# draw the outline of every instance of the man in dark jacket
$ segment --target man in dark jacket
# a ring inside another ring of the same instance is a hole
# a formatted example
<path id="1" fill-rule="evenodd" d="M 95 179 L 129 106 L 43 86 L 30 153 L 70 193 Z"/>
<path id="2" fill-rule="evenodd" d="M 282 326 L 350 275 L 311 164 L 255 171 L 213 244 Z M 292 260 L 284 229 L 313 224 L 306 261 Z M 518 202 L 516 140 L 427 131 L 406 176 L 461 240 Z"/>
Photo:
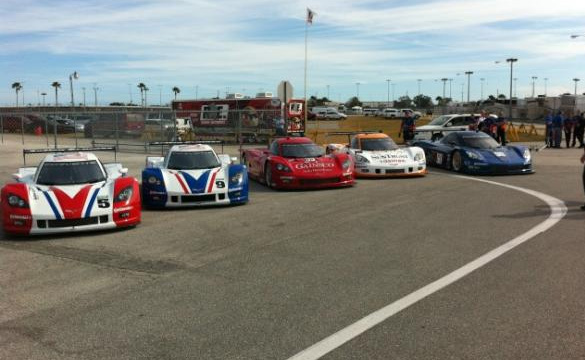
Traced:
<path id="1" fill-rule="evenodd" d="M 576 115 L 575 119 L 576 121 L 575 127 L 573 144 L 571 145 L 575 146 L 575 139 L 579 142 L 580 146 L 578 147 L 581 148 L 585 147 L 584 141 L 585 127 L 585 113 L 581 113 L 581 114 Z"/>

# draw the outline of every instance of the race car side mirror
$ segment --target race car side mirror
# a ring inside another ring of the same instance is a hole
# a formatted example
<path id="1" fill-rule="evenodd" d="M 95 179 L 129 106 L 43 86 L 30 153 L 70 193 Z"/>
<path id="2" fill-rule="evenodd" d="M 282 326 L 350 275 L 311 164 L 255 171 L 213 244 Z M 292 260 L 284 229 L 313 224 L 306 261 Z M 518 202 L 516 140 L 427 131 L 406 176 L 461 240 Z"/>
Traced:
<path id="1" fill-rule="evenodd" d="M 13 173 L 15 174 L 12 174 L 13 179 L 18 182 L 20 182 L 22 178 L 22 175 L 18 173 Z"/>
<path id="2" fill-rule="evenodd" d="M 128 171 L 128 168 L 120 168 L 119 171 L 119 173 L 123 176 L 127 175 Z"/>
<path id="3" fill-rule="evenodd" d="M 231 157 L 230 159 L 232 163 L 237 163 L 238 159 L 237 157 Z"/>

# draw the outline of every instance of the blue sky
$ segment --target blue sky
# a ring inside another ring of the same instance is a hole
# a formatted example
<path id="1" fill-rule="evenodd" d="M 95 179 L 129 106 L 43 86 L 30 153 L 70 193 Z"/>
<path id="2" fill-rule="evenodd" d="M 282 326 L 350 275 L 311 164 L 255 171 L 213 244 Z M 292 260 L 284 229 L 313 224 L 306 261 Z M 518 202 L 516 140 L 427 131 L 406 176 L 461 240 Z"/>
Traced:
<path id="1" fill-rule="evenodd" d="M 442 78 L 453 79 L 446 82 L 446 95 L 460 100 L 467 97 L 466 71 L 472 71 L 470 86 L 472 100 L 485 96 L 509 92 L 509 64 L 497 61 L 512 57 L 519 59 L 514 68 L 517 96 L 522 97 L 532 94 L 532 76 L 539 77 L 535 82 L 536 94 L 543 94 L 546 86 L 548 95 L 574 91 L 574 77 L 583 79 L 578 85 L 578 92 L 585 93 L 585 36 L 571 39 L 570 34 L 585 34 L 585 1 L 571 0 L 545 1 L 541 0 L 361 1 L 323 0 L 319 1 L 227 0 L 85 0 L 1 0 L 0 9 L 0 105 L 14 105 L 16 100 L 11 83 L 22 82 L 25 103 L 38 103 L 46 91 L 46 103 L 54 103 L 53 81 L 60 81 L 59 103 L 69 102 L 69 75 L 77 70 L 81 77 L 74 82 L 75 102 L 82 102 L 85 87 L 87 103 L 93 103 L 95 86 L 100 105 L 115 101 L 139 101 L 138 82 L 149 86 L 148 103 L 168 102 L 174 96 L 171 90 L 175 85 L 181 89 L 180 98 L 209 97 L 234 91 L 252 95 L 260 91 L 276 91 L 277 84 L 284 78 L 292 83 L 297 97 L 303 96 L 305 17 L 307 6 L 317 14 L 308 32 L 308 95 L 329 96 L 332 100 L 345 101 L 359 92 L 360 100 L 383 100 L 408 94 L 412 97 L 420 91 L 434 98 L 443 94 Z M 386 79 L 391 79 L 390 92 Z"/>

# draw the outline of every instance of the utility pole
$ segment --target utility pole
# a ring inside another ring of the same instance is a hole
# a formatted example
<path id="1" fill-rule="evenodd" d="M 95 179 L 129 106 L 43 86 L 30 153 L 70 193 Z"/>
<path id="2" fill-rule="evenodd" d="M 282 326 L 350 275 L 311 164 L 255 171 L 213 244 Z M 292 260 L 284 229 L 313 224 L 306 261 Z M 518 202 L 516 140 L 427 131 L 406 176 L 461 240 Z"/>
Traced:
<path id="1" fill-rule="evenodd" d="M 531 77 L 532 79 L 532 96 L 530 97 L 534 98 L 535 96 L 535 81 L 537 78 L 537 76 L 533 76 Z"/>
<path id="2" fill-rule="evenodd" d="M 98 105 L 97 91 L 100 89 L 97 87 L 97 83 L 94 83 L 93 89 L 94 93 L 94 106 L 97 107 Z"/>
<path id="3" fill-rule="evenodd" d="M 469 104 L 470 98 L 470 75 L 474 74 L 473 73 L 473 71 L 466 71 L 465 74 L 466 74 L 468 78 L 467 83 L 467 101 Z"/>
<path id="4" fill-rule="evenodd" d="M 514 62 L 516 62 L 519 60 L 516 58 L 509 58 L 505 60 L 510 63 L 510 78 L 509 107 L 509 112 L 508 117 L 510 121 L 512 118 L 512 100 L 513 80 L 513 66 Z"/>
<path id="5" fill-rule="evenodd" d="M 574 78 L 573 81 L 575 82 L 574 93 L 575 97 L 577 94 L 577 83 L 581 80 L 578 78 Z"/>
<path id="6" fill-rule="evenodd" d="M 390 105 L 390 85 L 391 79 L 386 79 L 387 85 L 387 106 L 389 109 Z"/>

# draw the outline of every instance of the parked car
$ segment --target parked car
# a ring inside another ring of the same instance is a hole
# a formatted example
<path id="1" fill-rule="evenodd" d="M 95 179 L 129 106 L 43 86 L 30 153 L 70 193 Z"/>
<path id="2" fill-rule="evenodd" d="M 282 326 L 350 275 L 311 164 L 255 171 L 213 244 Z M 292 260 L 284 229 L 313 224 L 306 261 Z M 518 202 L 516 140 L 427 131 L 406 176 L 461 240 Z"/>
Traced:
<path id="1" fill-rule="evenodd" d="M 530 150 L 525 146 L 502 146 L 490 136 L 482 132 L 466 131 L 455 131 L 449 133 L 439 141 L 421 140 L 412 144 L 423 149 L 426 156 L 427 165 L 450 169 L 454 171 L 472 174 L 485 175 L 529 174 L 534 173 L 532 166 Z"/>
<path id="2" fill-rule="evenodd" d="M 23 235 L 29 235 L 110 229 L 137 225 L 141 219 L 141 205 L 138 181 L 134 178 L 125 176 L 128 170 L 118 163 L 104 165 L 93 153 L 74 151 L 50 153 L 42 160 L 38 167 L 21 167 L 15 177 L 16 182 L 6 184 L 0 192 L 3 228 L 6 232 Z M 35 149 L 35 153 L 48 152 Z"/>
<path id="3" fill-rule="evenodd" d="M 143 113 L 105 113 L 103 114 L 99 114 L 96 119 L 93 119 L 84 126 L 84 133 L 86 138 L 97 137 L 113 137 L 117 136 L 122 137 L 132 137 L 136 138 L 141 136 L 145 127 L 145 119 Z"/>
<path id="4" fill-rule="evenodd" d="M 436 140 L 440 139 L 448 133 L 454 131 L 469 130 L 470 125 L 474 125 L 480 115 L 478 114 L 451 114 L 447 115 L 442 115 L 432 120 L 429 124 L 417 127 L 414 134 L 414 140 Z"/>
<path id="5" fill-rule="evenodd" d="M 216 205 L 243 204 L 248 201 L 248 176 L 246 166 L 232 163 L 237 159 L 225 154 L 216 154 L 212 147 L 207 144 L 201 143 L 192 144 L 185 143 L 172 146 L 165 157 L 146 157 L 146 167 L 142 172 L 142 197 L 145 205 L 152 207 L 182 207 Z"/>
<path id="6" fill-rule="evenodd" d="M 382 116 L 386 118 L 396 118 L 400 117 L 400 112 L 398 109 L 390 108 L 384 108 L 382 112 Z"/>
<path id="7" fill-rule="evenodd" d="M 248 172 L 250 177 L 271 187 L 279 189 L 299 189 L 345 187 L 354 185 L 354 164 L 349 154 L 336 154 L 326 155 L 322 147 L 314 143 L 311 139 L 304 137 L 288 137 L 275 139 L 267 149 L 242 149 L 240 158 L 242 163 L 248 167 Z"/>
<path id="8" fill-rule="evenodd" d="M 327 153 L 344 153 L 349 154 L 353 158 L 355 165 L 355 172 L 357 177 L 403 177 L 424 176 L 426 172 L 425 152 L 419 147 L 400 147 L 386 134 L 377 132 L 373 133 L 361 132 L 354 133 L 350 132 L 344 133 L 339 132 L 335 135 L 347 135 L 351 137 L 349 144 L 329 144 L 326 149 Z"/>
<path id="9" fill-rule="evenodd" d="M 363 115 L 368 116 L 375 116 L 377 109 L 375 108 L 364 108 L 362 112 Z"/>

